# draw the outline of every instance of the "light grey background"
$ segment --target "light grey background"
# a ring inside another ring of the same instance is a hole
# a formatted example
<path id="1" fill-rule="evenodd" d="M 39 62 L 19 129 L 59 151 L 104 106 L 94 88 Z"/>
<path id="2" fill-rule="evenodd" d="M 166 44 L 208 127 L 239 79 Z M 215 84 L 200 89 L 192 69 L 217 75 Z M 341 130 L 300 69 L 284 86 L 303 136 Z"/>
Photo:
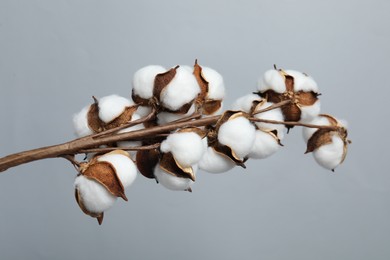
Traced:
<path id="1" fill-rule="evenodd" d="M 224 77 L 228 94 L 226 101 L 227 107 L 236 98 L 255 90 L 257 78 L 274 65 L 305 71 L 315 78 L 322 93 L 322 111 L 349 120 L 352 143 L 345 163 L 334 174 L 318 166 L 310 155 L 302 155 L 305 149 L 300 128 L 293 129 L 284 142 L 285 148 L 267 160 L 249 162 L 247 171 L 239 168 L 222 175 L 199 174 L 193 193 L 169 191 L 140 176 L 127 192 L 128 202 L 119 201 L 106 215 L 102 227 L 95 220 L 83 214 L 74 200 L 73 182 L 76 172 L 70 164 L 60 159 L 45 160 L 17 167 L 0 174 L 0 259 L 293 259 L 390 259 L 390 179 L 388 167 L 389 92 L 390 24 L 390 2 L 385 0 L 355 1 L 208 1 L 204 0 L 192 1 L 26 1 L 0 0 L 0 156 L 32 148 L 64 142 L 73 138 L 71 116 L 91 100 L 91 95 L 102 96 L 114 93 L 129 97 L 132 75 L 137 69 L 148 64 L 159 64 L 169 67 L 178 64 L 192 64 L 196 57 L 201 64 L 217 69 Z"/>

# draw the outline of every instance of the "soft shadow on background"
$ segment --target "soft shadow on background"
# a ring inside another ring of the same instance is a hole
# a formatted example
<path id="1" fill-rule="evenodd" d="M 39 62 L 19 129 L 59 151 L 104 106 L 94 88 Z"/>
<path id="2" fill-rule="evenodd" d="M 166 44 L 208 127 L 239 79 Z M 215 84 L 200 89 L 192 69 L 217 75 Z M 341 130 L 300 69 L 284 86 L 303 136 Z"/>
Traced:
<path id="1" fill-rule="evenodd" d="M 249 162 L 246 170 L 238 168 L 224 174 L 214 175 L 200 172 L 192 193 L 169 191 L 141 175 L 127 192 L 128 202 L 119 201 L 106 215 L 102 226 L 82 213 L 74 199 L 73 182 L 76 172 L 70 164 L 60 159 L 45 160 L 17 167 L 0 174 L 0 259 L 289 259 L 390 259 L 390 178 L 388 170 L 388 111 L 390 39 L 388 1 L 187 1 L 22 1 L 0 0 L 0 156 L 28 149 L 64 142 L 74 138 L 71 116 L 92 100 L 91 95 L 99 97 L 114 93 L 130 97 L 132 75 L 138 68 L 150 64 L 159 64 L 169 67 L 179 64 L 192 64 L 197 57 L 200 64 L 214 68 L 224 75 L 228 95 L 225 104 L 227 108 L 238 97 L 255 90 L 257 79 L 275 64 L 282 68 L 300 70 L 312 75 L 320 87 L 323 112 L 332 114 L 349 122 L 351 144 L 346 162 L 333 173 L 318 166 L 310 154 L 306 156 L 300 128 L 294 128 L 284 142 L 285 148 L 269 159 Z"/>

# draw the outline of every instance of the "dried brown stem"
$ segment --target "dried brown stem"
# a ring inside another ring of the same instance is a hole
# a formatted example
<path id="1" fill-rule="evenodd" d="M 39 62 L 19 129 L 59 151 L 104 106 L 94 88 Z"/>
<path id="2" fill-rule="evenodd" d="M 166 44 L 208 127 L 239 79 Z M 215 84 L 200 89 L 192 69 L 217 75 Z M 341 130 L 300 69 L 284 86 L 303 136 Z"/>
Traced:
<path id="1" fill-rule="evenodd" d="M 253 115 L 254 115 L 265 112 L 281 107 L 289 103 L 291 103 L 291 100 L 285 100 L 280 102 L 270 105 L 272 106 L 270 106 L 268 107 L 254 112 Z"/>
<path id="2" fill-rule="evenodd" d="M 129 147 L 106 147 L 100 148 L 82 149 L 76 152 L 79 153 L 102 153 L 109 152 L 115 150 L 120 150 L 133 151 L 150 150 L 158 148 L 160 145 L 160 143 L 155 143 L 157 144 L 141 146 Z"/>
<path id="3" fill-rule="evenodd" d="M 284 121 L 268 120 L 266 119 L 254 118 L 252 117 L 248 119 L 253 122 L 260 122 L 274 124 L 283 124 L 289 126 L 299 126 L 311 128 L 326 129 L 332 130 L 336 130 L 340 127 L 336 126 L 334 126 L 318 125 L 302 123 L 298 122 Z"/>
<path id="4" fill-rule="evenodd" d="M 200 118 L 195 114 L 189 117 L 184 122 L 180 121 L 169 123 L 165 125 L 151 127 L 144 129 L 123 133 L 117 133 L 120 129 L 144 122 L 156 115 L 154 110 L 149 115 L 145 117 L 130 123 L 125 126 L 113 129 L 96 134 L 80 138 L 64 143 L 56 145 L 44 147 L 13 154 L 0 158 L 0 172 L 4 171 L 12 167 L 31 162 L 44 159 L 62 157 L 70 161 L 76 166 L 78 162 L 75 161 L 73 156 L 80 153 L 97 152 L 110 151 L 114 149 L 119 149 L 118 147 L 98 148 L 102 145 L 109 145 L 120 141 L 143 140 L 166 135 L 172 131 L 180 128 L 212 125 L 216 123 L 221 115 Z M 338 127 L 328 126 L 323 126 L 306 124 L 295 122 L 288 122 L 260 119 L 251 117 L 250 120 L 254 122 L 261 122 L 277 124 L 281 124 L 295 126 L 301 126 L 315 128 L 323 128 L 336 130 Z M 283 101 L 267 108 L 259 111 L 257 113 L 265 112 L 282 106 L 291 101 Z M 148 146 L 128 148 L 125 150 L 134 150 L 153 149 L 160 144 L 156 143 Z"/>

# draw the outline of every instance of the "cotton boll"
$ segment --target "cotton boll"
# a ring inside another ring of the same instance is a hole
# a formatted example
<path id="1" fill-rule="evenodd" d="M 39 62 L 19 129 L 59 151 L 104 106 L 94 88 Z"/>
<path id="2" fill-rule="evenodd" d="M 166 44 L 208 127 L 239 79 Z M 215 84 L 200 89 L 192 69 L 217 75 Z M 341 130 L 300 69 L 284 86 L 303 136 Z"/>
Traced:
<path id="1" fill-rule="evenodd" d="M 76 177 L 74 184 L 82 200 L 84 206 L 89 212 L 94 213 L 101 213 L 109 209 L 113 205 L 117 198 L 110 193 L 106 188 L 97 182 L 86 177 L 82 175 Z"/>
<path id="2" fill-rule="evenodd" d="M 238 157 L 243 158 L 249 153 L 252 147 L 253 143 L 255 139 L 255 128 L 253 124 L 245 117 L 240 116 L 233 119 L 231 119 L 221 125 L 218 132 L 218 140 L 221 144 L 226 145 L 231 148 Z"/>
<path id="3" fill-rule="evenodd" d="M 301 117 L 300 122 L 307 122 L 311 120 L 320 114 L 320 100 L 317 100 L 313 105 L 309 106 L 300 106 L 301 113 Z"/>
<path id="4" fill-rule="evenodd" d="M 249 94 L 236 99 L 232 106 L 232 110 L 241 111 L 243 111 L 247 113 L 250 113 L 253 105 L 253 101 L 261 101 L 262 99 L 262 98 L 255 94 Z"/>
<path id="5" fill-rule="evenodd" d="M 236 165 L 233 161 L 226 156 L 220 154 L 216 152 L 215 151 L 212 147 L 208 147 L 206 151 L 202 157 L 198 164 L 200 169 L 210 173 L 222 173 L 227 171 L 235 167 Z"/>
<path id="6" fill-rule="evenodd" d="M 224 98 L 225 94 L 225 88 L 223 78 L 221 74 L 220 74 L 215 70 L 208 67 L 202 67 L 202 73 L 204 77 L 208 82 L 208 93 L 207 98 L 210 99 L 217 100 L 221 100 Z"/>
<path id="7" fill-rule="evenodd" d="M 305 74 L 301 72 L 293 70 L 287 70 L 284 72 L 288 75 L 292 76 L 294 79 L 294 91 L 301 91 L 308 92 L 312 91 L 316 93 L 318 92 L 318 88 L 317 84 L 312 77 Z"/>
<path id="8" fill-rule="evenodd" d="M 323 145 L 314 151 L 313 152 L 313 156 L 318 164 L 327 169 L 333 170 L 334 169 L 342 162 L 344 153 L 344 143 L 342 139 L 338 136 L 333 134 L 332 138 L 332 142 L 328 144 Z"/>
<path id="9" fill-rule="evenodd" d="M 281 147 L 277 139 L 269 133 L 257 129 L 254 144 L 249 154 L 248 155 L 249 158 L 258 159 L 263 159 L 268 157 L 275 153 Z"/>
<path id="10" fill-rule="evenodd" d="M 264 73 L 264 77 L 260 79 L 258 85 L 258 90 L 262 92 L 269 90 L 272 90 L 278 93 L 284 93 L 286 89 L 285 83 L 285 79 L 280 73 L 278 70 L 269 70 Z"/>
<path id="11" fill-rule="evenodd" d="M 321 116 L 316 117 L 307 123 L 317 125 L 322 125 L 326 126 L 330 125 L 330 123 L 327 117 Z M 302 130 L 303 137 L 306 143 L 308 141 L 313 134 L 319 129 L 317 128 L 315 128 L 303 127 Z"/>
<path id="12" fill-rule="evenodd" d="M 115 169 L 116 173 L 120 180 L 124 188 L 128 187 L 129 186 L 133 183 L 136 178 L 137 174 L 137 170 L 136 166 L 132 160 L 127 156 L 123 154 L 117 153 L 115 153 L 111 152 L 113 153 L 108 153 L 98 158 L 98 161 L 102 161 L 111 163 L 111 164 Z"/>
<path id="13" fill-rule="evenodd" d="M 187 104 L 194 100 L 198 95 L 200 91 L 198 84 L 194 75 L 184 68 L 177 67 L 175 76 L 169 83 L 162 91 L 160 95 L 160 99 L 162 106 L 169 109 L 173 111 L 180 109 L 183 105 Z"/>
<path id="14" fill-rule="evenodd" d="M 197 133 L 191 132 L 180 132 L 178 133 L 174 133 L 169 135 L 166 140 L 161 143 L 160 150 L 165 153 L 171 152 L 176 161 L 180 166 L 185 167 L 189 167 L 199 162 L 203 155 L 205 150 L 204 144 L 201 137 Z"/>
<path id="15" fill-rule="evenodd" d="M 153 97 L 153 93 L 155 76 L 158 74 L 166 72 L 166 70 L 164 67 L 157 65 L 150 65 L 142 68 L 135 72 L 134 76 L 133 77 L 133 86 L 134 94 L 144 99 L 149 99 Z"/>
<path id="16" fill-rule="evenodd" d="M 73 116 L 73 123 L 76 135 L 79 137 L 82 137 L 93 134 L 93 130 L 89 127 L 88 122 L 88 114 L 90 107 L 90 105 L 89 105 L 85 107 L 79 112 L 77 113 Z"/>
<path id="17" fill-rule="evenodd" d="M 171 174 L 162 169 L 159 164 L 157 164 L 154 171 L 154 175 L 159 184 L 163 185 L 166 188 L 172 190 L 180 191 L 184 191 L 190 189 L 194 182 L 191 179 L 178 177 Z M 193 167 L 194 172 L 195 172 L 197 167 Z"/>
<path id="18" fill-rule="evenodd" d="M 192 115 L 195 111 L 195 106 L 193 103 L 187 113 L 183 114 L 180 114 L 168 112 L 161 112 L 157 114 L 158 122 L 159 125 L 161 125 L 169 123 Z"/>
<path id="19" fill-rule="evenodd" d="M 280 121 L 284 121 L 284 117 L 282 112 L 280 108 L 276 108 L 265 112 L 259 113 L 254 116 L 255 118 L 269 120 Z M 273 130 L 277 130 L 279 139 L 283 139 L 284 137 L 285 126 L 282 124 L 274 124 L 262 122 L 255 122 L 256 126 L 260 129 L 269 131 Z M 270 102 L 266 102 L 265 104 L 256 109 L 264 109 L 274 104 Z"/>
<path id="20" fill-rule="evenodd" d="M 110 122 L 119 116 L 123 113 L 126 107 L 129 107 L 134 105 L 133 101 L 123 97 L 113 94 L 115 95 L 111 95 L 100 98 L 98 102 L 99 110 L 99 117 L 103 122 L 108 123 Z"/>

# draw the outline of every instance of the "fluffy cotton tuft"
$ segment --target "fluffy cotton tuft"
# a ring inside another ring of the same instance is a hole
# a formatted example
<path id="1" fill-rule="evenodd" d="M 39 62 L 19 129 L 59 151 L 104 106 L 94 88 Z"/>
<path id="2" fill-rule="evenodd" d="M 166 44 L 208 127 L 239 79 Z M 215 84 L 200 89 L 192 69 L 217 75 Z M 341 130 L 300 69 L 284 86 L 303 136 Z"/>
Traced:
<path id="1" fill-rule="evenodd" d="M 282 76 L 278 70 L 269 70 L 264 73 L 264 77 L 260 79 L 258 83 L 258 90 L 262 92 L 269 90 L 273 90 L 278 93 L 284 93 L 286 90 L 285 82 L 285 78 Z"/>
<path id="2" fill-rule="evenodd" d="M 249 154 L 248 155 L 249 158 L 258 159 L 263 159 L 268 157 L 275 153 L 281 147 L 276 139 L 270 134 L 266 132 L 257 129 L 254 144 Z"/>
<path id="3" fill-rule="evenodd" d="M 301 91 L 308 92 L 312 91 L 316 93 L 318 92 L 318 88 L 317 84 L 312 77 L 305 74 L 301 72 L 293 70 L 286 70 L 285 73 L 293 77 L 294 79 L 294 91 Z"/>
<path id="4" fill-rule="evenodd" d="M 99 110 L 99 117 L 103 122 L 108 123 L 110 122 L 119 116 L 123 113 L 126 107 L 129 107 L 134 105 L 133 101 L 123 97 L 113 94 L 115 95 L 111 95 L 100 98 L 98 102 Z"/>
<path id="5" fill-rule="evenodd" d="M 284 117 L 282 112 L 280 108 L 276 108 L 268 111 L 257 114 L 254 117 L 256 118 L 270 120 L 280 121 L 284 121 Z M 255 122 L 256 126 L 260 129 L 267 130 L 267 131 L 272 130 L 277 130 L 279 139 L 283 139 L 284 135 L 285 127 L 283 124 L 275 124 L 260 122 Z M 264 109 L 272 105 L 274 103 L 268 102 L 267 102 L 263 105 L 262 105 L 260 109 Z"/>
<path id="6" fill-rule="evenodd" d="M 194 182 L 191 179 L 187 178 L 183 178 L 174 176 L 170 174 L 161 168 L 159 164 L 157 164 L 154 171 L 154 175 L 159 184 L 163 185 L 166 188 L 171 190 L 182 191 L 187 190 L 192 186 Z M 194 165 L 193 169 L 195 173 L 198 167 Z"/>
<path id="7" fill-rule="evenodd" d="M 327 144 L 321 146 L 313 152 L 313 156 L 318 164 L 327 169 L 334 170 L 342 161 L 344 150 L 344 143 L 342 139 L 338 136 L 333 134 L 332 139 L 332 143 Z"/>
<path id="8" fill-rule="evenodd" d="M 227 171 L 235 167 L 236 165 L 233 161 L 226 156 L 220 154 L 216 152 L 215 151 L 212 147 L 208 147 L 207 150 L 203 156 L 199 163 L 199 168 L 204 171 L 211 173 L 222 173 Z"/>
<path id="9" fill-rule="evenodd" d="M 243 158 L 249 153 L 252 147 L 253 143 L 255 139 L 255 126 L 246 118 L 241 116 L 236 118 L 229 120 L 221 125 L 218 132 L 218 140 L 221 144 L 229 146 L 236 154 L 238 157 Z"/>
<path id="10" fill-rule="evenodd" d="M 75 133 L 78 137 L 82 137 L 93 134 L 93 130 L 89 127 L 88 120 L 88 114 L 90 107 L 90 105 L 84 107 L 81 111 L 73 115 L 73 123 L 75 131 Z"/>
<path id="11" fill-rule="evenodd" d="M 194 100 L 198 96 L 200 89 L 198 84 L 194 75 L 186 69 L 181 67 L 177 68 L 175 77 L 172 80 L 163 90 L 160 95 L 160 101 L 164 107 L 174 111 L 180 109 L 184 105 Z"/>
<path id="12" fill-rule="evenodd" d="M 179 114 L 167 112 L 161 112 L 157 114 L 158 122 L 159 125 L 167 124 L 168 123 L 187 117 L 191 115 L 195 112 L 195 105 L 193 104 L 190 108 L 187 113 L 183 114 Z"/>
<path id="13" fill-rule="evenodd" d="M 97 182 L 82 175 L 78 175 L 75 179 L 74 185 L 78 192 L 81 197 L 83 204 L 88 211 L 92 213 L 100 213 L 105 211 L 109 209 L 113 205 L 117 198 L 110 193 L 106 188 Z"/>
<path id="14" fill-rule="evenodd" d="M 300 121 L 303 122 L 307 122 L 318 116 L 320 113 L 320 100 L 318 99 L 313 105 L 309 106 L 300 106 L 301 113 L 301 117 Z"/>
<path id="15" fill-rule="evenodd" d="M 111 165 L 115 168 L 117 175 L 122 183 L 123 187 L 125 188 L 129 186 L 133 183 L 136 178 L 137 174 L 137 170 L 136 166 L 132 160 L 127 156 L 122 154 L 110 153 L 108 153 L 98 158 L 98 161 L 103 161 L 111 163 Z"/>
<path id="16" fill-rule="evenodd" d="M 250 113 L 253 103 L 253 101 L 261 101 L 262 99 L 261 97 L 255 94 L 249 94 L 236 99 L 232 106 L 232 110 L 238 110 L 243 111 L 247 113 Z"/>
<path id="17" fill-rule="evenodd" d="M 134 94 L 135 94 L 144 99 L 149 99 L 153 97 L 153 93 L 155 76 L 158 74 L 166 72 L 165 68 L 159 65 L 150 65 L 142 68 L 135 72 L 134 76 L 133 77 L 133 86 Z"/>
<path id="18" fill-rule="evenodd" d="M 209 88 L 207 98 L 210 99 L 217 100 L 221 100 L 224 98 L 225 94 L 225 87 L 222 75 L 215 70 L 211 68 L 207 67 L 202 67 L 202 73 L 204 77 L 208 82 L 209 83 L 208 88 Z"/>
<path id="19" fill-rule="evenodd" d="M 199 162 L 205 152 L 205 148 L 201 137 L 197 134 L 193 132 L 182 132 L 180 133 L 174 133 L 169 135 L 166 140 L 161 143 L 160 150 L 165 153 L 171 152 L 176 160 L 180 165 L 184 167 L 188 167 L 195 164 Z"/>

